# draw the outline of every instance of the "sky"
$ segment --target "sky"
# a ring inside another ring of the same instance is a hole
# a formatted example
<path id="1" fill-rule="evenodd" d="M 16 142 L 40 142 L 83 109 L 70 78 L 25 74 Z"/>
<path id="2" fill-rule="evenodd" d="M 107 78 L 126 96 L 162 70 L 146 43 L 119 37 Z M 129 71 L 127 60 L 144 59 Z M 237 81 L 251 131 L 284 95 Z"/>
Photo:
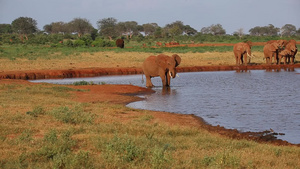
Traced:
<path id="1" fill-rule="evenodd" d="M 300 0 L 0 0 L 0 24 L 11 24 L 12 21 L 20 17 L 29 17 L 34 19 L 38 22 L 38 27 L 41 31 L 45 25 L 54 22 L 69 22 L 75 18 L 83 18 L 89 20 L 92 25 L 97 29 L 97 21 L 111 17 L 115 18 L 118 22 L 135 21 L 140 25 L 148 23 L 157 23 L 161 28 L 176 21 L 182 21 L 184 25 L 189 25 L 199 32 L 204 27 L 208 27 L 214 24 L 221 24 L 228 35 L 243 27 L 244 33 L 248 34 L 250 29 L 259 26 L 267 26 L 272 23 L 275 27 L 280 28 L 286 24 L 293 24 L 298 30 L 300 27 Z"/>

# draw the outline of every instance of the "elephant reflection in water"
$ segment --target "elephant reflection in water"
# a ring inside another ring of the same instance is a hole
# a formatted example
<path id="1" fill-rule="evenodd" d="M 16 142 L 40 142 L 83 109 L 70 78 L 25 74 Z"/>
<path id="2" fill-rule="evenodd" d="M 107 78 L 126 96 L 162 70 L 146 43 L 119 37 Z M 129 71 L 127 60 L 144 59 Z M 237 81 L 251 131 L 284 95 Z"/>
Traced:
<path id="1" fill-rule="evenodd" d="M 160 77 L 162 81 L 162 85 L 165 86 L 170 86 L 170 82 L 171 78 L 175 78 L 176 76 L 176 68 L 181 62 L 181 58 L 176 54 L 172 55 L 171 57 L 163 54 L 161 54 L 157 56 L 150 56 L 144 60 L 142 67 L 144 75 L 145 73 L 146 79 L 146 87 L 153 87 L 153 85 L 151 81 L 151 78 L 156 77 Z"/>

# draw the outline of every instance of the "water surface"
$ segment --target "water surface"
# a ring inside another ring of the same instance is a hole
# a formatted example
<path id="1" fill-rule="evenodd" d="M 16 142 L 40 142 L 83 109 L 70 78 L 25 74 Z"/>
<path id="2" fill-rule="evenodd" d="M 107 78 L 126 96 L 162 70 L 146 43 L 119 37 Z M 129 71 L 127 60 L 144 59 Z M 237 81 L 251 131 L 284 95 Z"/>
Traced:
<path id="1" fill-rule="evenodd" d="M 160 78 L 153 78 L 152 81 L 155 86 L 153 89 L 156 93 L 144 96 L 145 100 L 128 104 L 129 107 L 186 114 L 193 114 L 202 118 L 207 122 L 213 125 L 219 125 L 231 129 L 237 129 L 241 131 L 250 131 L 257 132 L 271 129 L 278 133 L 286 133 L 282 136 L 278 136 L 278 138 L 294 143 L 300 143 L 300 93 L 299 89 L 300 85 L 300 69 L 295 69 L 294 72 L 283 71 L 277 72 L 268 72 L 264 70 L 255 70 L 244 73 L 237 73 L 233 71 L 206 72 L 186 73 L 179 73 L 179 77 L 171 80 L 171 88 L 162 88 Z M 144 87 L 146 82 L 142 83 L 142 75 L 128 75 L 124 76 L 106 76 L 90 78 L 82 78 L 50 80 L 38 80 L 34 82 L 45 82 L 67 84 L 82 80 L 91 81 L 95 83 L 120 84 L 130 84 Z"/>

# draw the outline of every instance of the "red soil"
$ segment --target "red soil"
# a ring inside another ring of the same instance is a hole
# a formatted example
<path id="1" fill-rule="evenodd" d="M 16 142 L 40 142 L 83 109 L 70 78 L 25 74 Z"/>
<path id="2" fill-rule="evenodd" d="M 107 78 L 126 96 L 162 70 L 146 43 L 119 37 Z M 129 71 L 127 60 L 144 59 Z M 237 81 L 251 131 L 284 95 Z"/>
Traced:
<path id="1" fill-rule="evenodd" d="M 59 70 L 50 70 L 28 71 L 16 71 L 0 72 L 0 79 L 21 79 L 25 80 L 46 79 L 70 78 L 81 77 L 91 77 L 109 75 L 123 75 L 138 74 L 142 74 L 142 68 L 88 68 L 86 69 L 81 69 Z M 184 67 L 178 67 L 176 72 L 188 72 L 211 71 L 223 71 L 234 70 L 239 72 L 243 71 L 254 70 L 279 70 L 283 69 L 288 70 L 292 70 L 295 68 L 300 68 L 300 64 L 295 64 L 293 65 L 260 65 L 238 66 L 206 66 Z"/>

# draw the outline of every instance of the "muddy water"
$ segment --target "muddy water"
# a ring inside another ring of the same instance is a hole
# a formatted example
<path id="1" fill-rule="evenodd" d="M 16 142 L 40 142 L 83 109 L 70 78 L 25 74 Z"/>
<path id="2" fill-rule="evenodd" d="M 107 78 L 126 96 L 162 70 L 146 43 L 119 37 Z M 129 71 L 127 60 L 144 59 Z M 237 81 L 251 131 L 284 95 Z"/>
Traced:
<path id="1" fill-rule="evenodd" d="M 170 88 L 162 88 L 160 78 L 153 78 L 153 84 L 158 87 L 152 88 L 157 92 L 151 95 L 141 96 L 147 98 L 143 101 L 135 102 L 128 105 L 130 107 L 186 114 L 194 114 L 201 117 L 210 124 L 223 126 L 227 128 L 236 129 L 243 131 L 262 131 L 271 129 L 278 133 L 283 133 L 286 135 L 278 135 L 278 138 L 294 143 L 300 144 L 300 69 L 297 69 L 293 72 L 284 71 L 276 72 L 268 72 L 264 70 L 254 70 L 249 72 L 239 73 L 234 71 L 216 72 L 179 73 L 179 77 L 172 79 Z M 64 79 L 62 80 L 40 80 L 34 82 L 67 83 L 71 83 L 82 80 L 89 81 L 96 83 L 119 84 L 131 84 L 141 86 L 146 84 L 141 82 L 141 75 L 130 75 L 128 76 L 113 76 L 90 78 Z"/>

